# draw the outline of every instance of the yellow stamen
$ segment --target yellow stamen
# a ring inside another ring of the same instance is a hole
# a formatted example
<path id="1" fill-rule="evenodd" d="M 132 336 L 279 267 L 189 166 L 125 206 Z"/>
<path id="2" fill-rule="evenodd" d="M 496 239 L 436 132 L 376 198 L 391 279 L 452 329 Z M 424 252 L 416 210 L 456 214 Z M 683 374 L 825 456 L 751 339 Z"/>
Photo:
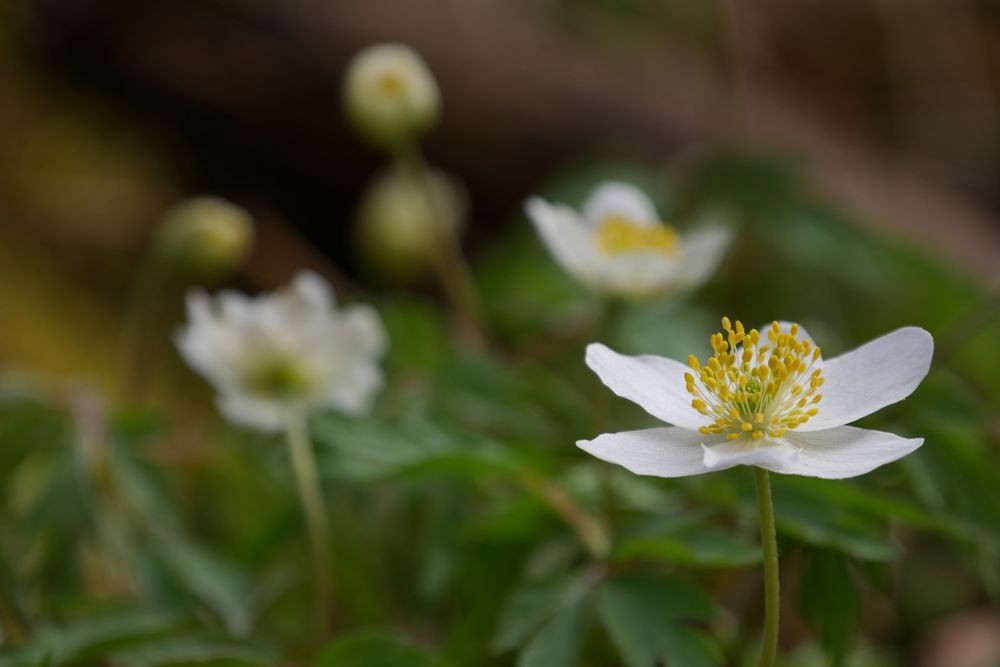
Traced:
<path id="1" fill-rule="evenodd" d="M 641 225 L 629 218 L 621 215 L 613 214 L 604 217 L 597 227 L 596 234 L 599 247 L 606 255 L 615 255 L 632 252 L 651 252 L 670 255 L 675 252 L 678 241 L 677 233 L 672 228 L 663 224 Z"/>
<path id="2" fill-rule="evenodd" d="M 819 391 L 825 379 L 819 366 L 820 348 L 801 337 L 803 330 L 795 323 L 784 332 L 776 321 L 766 327 L 766 344 L 760 345 L 761 335 L 756 329 L 746 330 L 740 321 L 725 317 L 721 320 L 723 331 L 711 336 L 710 343 L 714 353 L 702 364 L 693 354 L 688 357 L 688 364 L 694 373 L 684 373 L 686 390 L 693 398 L 691 405 L 710 420 L 709 425 L 701 428 L 703 434 L 723 435 L 727 441 L 747 436 L 752 440 L 783 437 L 787 430 L 799 427 L 820 411 L 816 406 L 823 399 Z"/>

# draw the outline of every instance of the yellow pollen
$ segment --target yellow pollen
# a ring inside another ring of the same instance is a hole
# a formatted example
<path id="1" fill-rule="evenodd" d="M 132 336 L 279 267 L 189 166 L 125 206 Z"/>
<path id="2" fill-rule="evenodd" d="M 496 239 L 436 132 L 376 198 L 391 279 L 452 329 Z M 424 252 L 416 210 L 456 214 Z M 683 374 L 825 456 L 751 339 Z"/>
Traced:
<path id="1" fill-rule="evenodd" d="M 751 440 L 783 437 L 787 431 L 799 427 L 818 413 L 822 395 L 819 391 L 824 382 L 820 362 L 820 349 L 803 337 L 799 325 L 793 324 L 784 332 L 776 321 L 766 327 L 763 335 L 755 329 L 746 330 L 740 321 L 724 317 L 722 321 L 723 332 L 712 335 L 709 341 L 714 352 L 703 364 L 693 354 L 687 358 L 691 372 L 684 374 L 686 392 L 692 396 L 691 406 L 710 421 L 698 430 L 703 434 L 719 435 L 730 441 L 747 436 Z"/>
<path id="2" fill-rule="evenodd" d="M 632 252 L 650 252 L 671 255 L 675 252 L 678 241 L 677 235 L 673 228 L 663 224 L 649 225 L 641 225 L 629 218 L 621 215 L 613 214 L 603 217 L 597 227 L 597 239 L 600 249 L 607 255 L 615 255 Z"/>
<path id="3" fill-rule="evenodd" d="M 403 78 L 397 72 L 391 71 L 386 71 L 378 77 L 377 82 L 379 89 L 384 93 L 390 95 L 397 95 L 403 92 L 405 85 Z"/>

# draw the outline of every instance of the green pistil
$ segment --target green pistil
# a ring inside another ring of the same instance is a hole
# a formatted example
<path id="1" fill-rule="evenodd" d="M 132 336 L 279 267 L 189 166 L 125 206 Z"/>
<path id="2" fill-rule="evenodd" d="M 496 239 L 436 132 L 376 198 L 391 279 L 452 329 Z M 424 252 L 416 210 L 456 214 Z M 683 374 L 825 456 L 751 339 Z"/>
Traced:
<path id="1" fill-rule="evenodd" d="M 276 362 L 262 367 L 258 370 L 250 374 L 247 380 L 247 386 L 253 392 L 261 395 L 278 398 L 287 398 L 299 394 L 308 387 L 308 378 L 299 368 L 292 364 L 285 362 Z"/>

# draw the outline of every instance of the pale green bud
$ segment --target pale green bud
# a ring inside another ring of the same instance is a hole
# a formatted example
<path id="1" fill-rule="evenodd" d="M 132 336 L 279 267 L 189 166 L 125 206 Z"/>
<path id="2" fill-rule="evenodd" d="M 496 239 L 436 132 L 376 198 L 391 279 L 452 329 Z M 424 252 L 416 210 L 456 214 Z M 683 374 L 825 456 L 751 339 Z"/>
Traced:
<path id="1" fill-rule="evenodd" d="M 156 250 L 158 257 L 176 271 L 188 274 L 195 278 L 210 278 L 232 271 L 242 264 L 249 254 L 253 243 L 254 233 L 251 217 L 244 209 L 218 197 L 210 196 L 199 196 L 180 202 L 166 212 L 162 219 L 156 238 Z"/>
<path id="2" fill-rule="evenodd" d="M 348 117 L 360 134 L 370 141 L 384 148 L 393 149 L 404 145 L 416 139 L 437 122 L 440 112 L 440 92 L 433 74 L 419 55 L 411 48 L 402 44 L 388 43 L 369 47 L 356 54 L 348 66 L 344 84 L 345 105 Z"/>
<path id="3" fill-rule="evenodd" d="M 440 255 L 445 243 L 453 243 L 464 227 L 467 206 L 464 190 L 456 180 L 437 170 L 416 173 L 400 167 L 393 167 L 379 174 L 364 191 L 357 212 L 356 241 L 360 255 L 373 275 L 384 282 L 404 282 L 422 275 Z"/>

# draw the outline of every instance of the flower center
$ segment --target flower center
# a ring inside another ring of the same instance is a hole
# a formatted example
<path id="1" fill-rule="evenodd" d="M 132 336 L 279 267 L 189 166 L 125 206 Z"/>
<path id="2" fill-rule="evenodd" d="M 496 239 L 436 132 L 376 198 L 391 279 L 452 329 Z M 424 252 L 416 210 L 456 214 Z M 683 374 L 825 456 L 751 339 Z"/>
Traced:
<path id="1" fill-rule="evenodd" d="M 378 76 L 378 85 L 381 91 L 386 94 L 392 96 L 398 95 L 402 93 L 405 87 L 405 83 L 402 76 L 398 73 L 394 71 L 387 71 Z"/>
<path id="2" fill-rule="evenodd" d="M 733 327 L 728 317 L 723 317 L 722 322 L 725 333 L 719 332 L 710 337 L 715 354 L 702 365 L 694 355 L 689 355 L 688 362 L 694 373 L 685 373 L 686 389 L 694 397 L 690 405 L 712 421 L 698 429 L 703 434 L 724 435 L 727 440 L 735 440 L 743 435 L 755 440 L 765 437 L 781 438 L 788 429 L 793 429 L 805 423 L 819 412 L 816 406 L 823 397 L 818 391 L 824 381 L 820 368 L 814 368 L 820 358 L 820 349 L 808 340 L 798 338 L 799 326 L 793 323 L 786 334 L 775 321 L 767 330 L 767 343 L 762 345 L 757 329 L 746 331 L 738 319 Z"/>
<path id="3" fill-rule="evenodd" d="M 628 217 L 617 214 L 609 214 L 602 218 L 596 230 L 598 245 L 606 255 L 616 255 L 624 253 L 640 251 L 654 252 L 669 255 L 675 251 L 677 243 L 677 234 L 671 227 L 660 224 L 651 226 L 638 224 Z"/>
<path id="4" fill-rule="evenodd" d="M 308 376 L 295 364 L 281 360 L 262 365 L 248 374 L 245 379 L 246 387 L 250 392 L 273 398 L 287 399 L 303 393 L 309 388 L 310 382 Z"/>

